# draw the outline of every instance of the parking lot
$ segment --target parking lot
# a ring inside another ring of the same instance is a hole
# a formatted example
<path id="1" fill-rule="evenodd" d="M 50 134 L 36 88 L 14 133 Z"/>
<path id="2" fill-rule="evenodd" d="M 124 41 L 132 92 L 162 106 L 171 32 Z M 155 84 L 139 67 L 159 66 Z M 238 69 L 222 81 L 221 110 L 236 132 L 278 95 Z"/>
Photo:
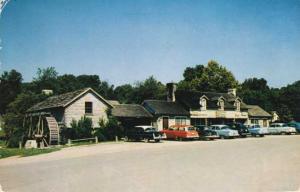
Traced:
<path id="1" fill-rule="evenodd" d="M 20 192 L 51 191 L 148 191 L 257 191 L 298 191 L 300 187 L 300 135 L 281 135 L 279 136 L 268 136 L 264 138 L 254 138 L 206 141 L 194 141 L 190 142 L 166 141 L 159 143 L 130 142 L 108 143 L 67 148 L 53 153 L 36 156 L 21 158 L 14 157 L 0 160 L 0 184 L 5 192 L 22 191 Z"/>

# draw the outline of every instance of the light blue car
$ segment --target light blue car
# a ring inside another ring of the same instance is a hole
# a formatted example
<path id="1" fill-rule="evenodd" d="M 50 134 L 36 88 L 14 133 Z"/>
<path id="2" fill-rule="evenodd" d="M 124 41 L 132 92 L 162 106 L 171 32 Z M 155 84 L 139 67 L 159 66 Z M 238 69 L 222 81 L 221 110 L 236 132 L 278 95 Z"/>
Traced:
<path id="1" fill-rule="evenodd" d="M 214 130 L 218 134 L 221 139 L 228 138 L 235 138 L 240 136 L 237 130 L 229 129 L 231 128 L 227 125 L 212 125 L 211 124 L 210 129 Z"/>
<path id="2" fill-rule="evenodd" d="M 264 135 L 269 134 L 268 128 L 264 127 L 259 126 L 261 125 L 256 124 L 254 125 L 249 126 L 248 131 L 249 129 L 250 134 L 255 137 L 257 136 L 264 137 Z"/>
<path id="3" fill-rule="evenodd" d="M 296 129 L 293 127 L 291 127 L 284 123 L 273 123 L 273 125 L 272 123 L 268 129 L 269 133 L 272 134 L 294 134 L 296 133 Z"/>

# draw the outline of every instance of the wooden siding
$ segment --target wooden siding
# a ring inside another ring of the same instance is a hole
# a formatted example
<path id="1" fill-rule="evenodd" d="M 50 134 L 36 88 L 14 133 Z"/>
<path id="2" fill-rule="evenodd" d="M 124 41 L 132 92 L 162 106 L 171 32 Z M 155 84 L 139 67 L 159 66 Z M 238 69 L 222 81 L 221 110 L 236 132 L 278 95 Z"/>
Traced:
<path id="1" fill-rule="evenodd" d="M 80 118 L 84 116 L 91 118 L 93 122 L 93 127 L 99 127 L 98 123 L 100 118 L 107 120 L 107 116 L 106 111 L 108 107 L 108 106 L 98 99 L 95 95 L 91 93 L 87 93 L 79 99 L 67 107 L 65 108 L 64 121 L 64 122 L 67 127 L 71 127 L 70 125 L 73 119 L 77 120 L 76 121 L 80 120 Z M 91 114 L 85 114 L 85 102 L 92 102 L 93 104 L 93 113 Z"/>

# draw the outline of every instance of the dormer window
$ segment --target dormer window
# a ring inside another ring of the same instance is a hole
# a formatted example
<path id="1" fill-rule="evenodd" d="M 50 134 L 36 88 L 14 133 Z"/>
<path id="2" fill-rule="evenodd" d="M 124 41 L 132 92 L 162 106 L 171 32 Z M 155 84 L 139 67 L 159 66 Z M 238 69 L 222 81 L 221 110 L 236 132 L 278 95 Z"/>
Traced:
<path id="1" fill-rule="evenodd" d="M 224 100 L 223 99 L 219 99 L 218 103 L 219 109 L 220 110 L 224 110 Z"/>
<path id="2" fill-rule="evenodd" d="M 201 105 L 200 109 L 202 110 L 206 110 L 207 108 L 207 100 L 204 98 L 200 98 L 200 107 Z"/>
<path id="3" fill-rule="evenodd" d="M 234 104 L 236 108 L 236 111 L 240 111 L 241 102 L 238 100 L 236 100 Z"/>

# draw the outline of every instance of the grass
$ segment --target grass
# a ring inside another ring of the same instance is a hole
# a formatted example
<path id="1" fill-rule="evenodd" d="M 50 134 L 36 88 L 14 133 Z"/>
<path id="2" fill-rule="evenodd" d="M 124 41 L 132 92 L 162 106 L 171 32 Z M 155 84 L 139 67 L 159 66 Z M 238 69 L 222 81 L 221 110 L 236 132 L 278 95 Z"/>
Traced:
<path id="1" fill-rule="evenodd" d="M 12 156 L 21 156 L 21 157 L 37 155 L 42 154 L 48 153 L 60 150 L 61 148 L 58 147 L 54 148 L 35 149 L 24 149 L 14 148 L 6 148 L 4 144 L 5 144 L 3 140 L 2 142 L 0 139 L 0 159 Z"/>

